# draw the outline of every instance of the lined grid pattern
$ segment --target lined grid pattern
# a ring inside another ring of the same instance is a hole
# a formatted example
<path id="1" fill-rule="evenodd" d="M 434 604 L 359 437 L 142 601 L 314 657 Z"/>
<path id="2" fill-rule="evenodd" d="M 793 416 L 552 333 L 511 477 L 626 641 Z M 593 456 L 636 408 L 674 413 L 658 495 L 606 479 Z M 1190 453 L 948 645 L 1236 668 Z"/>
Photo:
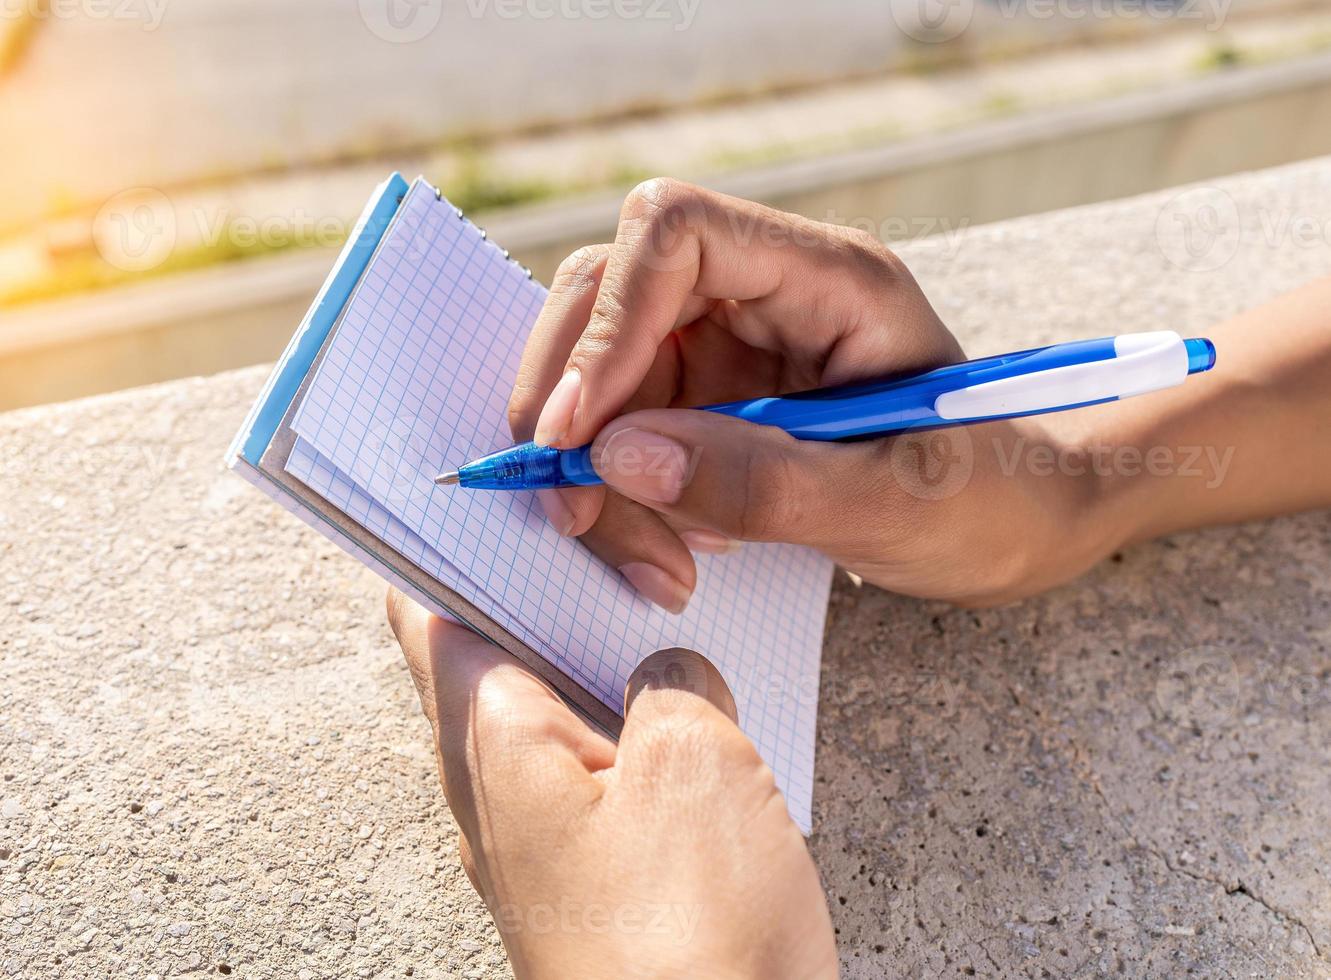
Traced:
<path id="1" fill-rule="evenodd" d="M 410 559 L 420 568 L 448 586 L 491 618 L 501 621 L 504 612 L 489 595 L 477 589 L 469 579 L 460 575 L 452 564 L 342 474 L 303 440 L 297 439 L 288 457 L 286 471 L 311 488 L 318 488 L 321 495 L 345 514 Z M 513 634 L 569 674 L 579 667 L 558 651 L 548 647 L 544 636 L 533 631 L 524 623 L 506 626 Z"/>
<path id="2" fill-rule="evenodd" d="M 807 833 L 810 824 L 819 660 L 832 565 L 806 548 L 752 544 L 734 556 L 699 558 L 699 586 L 686 614 L 675 618 L 640 598 L 609 568 L 578 543 L 562 538 L 545 521 L 531 494 L 465 492 L 433 485 L 435 473 L 510 443 L 505 410 L 526 337 L 547 293 L 425 183 L 415 183 L 352 299 L 292 425 L 299 437 L 287 469 L 330 502 L 464 596 L 618 711 L 626 678 L 647 654 L 670 645 L 699 649 L 715 661 L 734 691 L 743 727 L 774 772 L 794 819 Z"/>

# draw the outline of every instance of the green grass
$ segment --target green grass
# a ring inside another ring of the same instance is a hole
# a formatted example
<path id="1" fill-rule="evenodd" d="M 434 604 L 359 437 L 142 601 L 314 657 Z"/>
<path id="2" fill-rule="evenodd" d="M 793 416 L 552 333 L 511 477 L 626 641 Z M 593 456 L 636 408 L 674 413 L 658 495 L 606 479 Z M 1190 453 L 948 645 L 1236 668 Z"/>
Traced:
<path id="1" fill-rule="evenodd" d="M 458 207 L 468 212 L 478 212 L 541 202 L 556 196 L 560 189 L 553 183 L 534 178 L 513 179 L 497 174 L 486 165 L 484 157 L 475 151 L 463 150 L 456 174 L 440 184 L 445 195 Z"/>
<path id="2" fill-rule="evenodd" d="M 1198 71 L 1206 73 L 1220 71 L 1236 67 L 1249 61 L 1249 56 L 1236 46 L 1227 42 L 1220 42 L 1213 45 L 1196 61 L 1195 66 Z"/>
<path id="3" fill-rule="evenodd" d="M 315 246 L 331 247 L 342 243 L 322 232 L 314 237 L 297 228 L 286 231 L 267 229 L 260 236 L 243 220 L 231 222 L 209 243 L 174 250 L 163 262 L 147 270 L 124 270 L 106 261 L 92 245 L 58 255 L 47 273 L 0 292 L 0 310 L 144 281 L 230 262 L 243 261 Z M 507 177 L 488 166 L 483 154 L 473 148 L 460 147 L 457 166 L 449 178 L 439 183 L 450 201 L 470 214 L 538 203 L 564 195 L 616 186 L 629 187 L 652 175 L 646 169 L 626 164 L 612 168 L 609 181 L 562 185 L 543 180 Z"/>
<path id="4" fill-rule="evenodd" d="M 226 228 L 217 238 L 217 243 L 175 250 L 156 266 L 145 270 L 124 270 L 106 261 L 93 247 L 60 255 L 47 274 L 0 293 L 0 308 L 9 308 L 152 279 L 181 272 L 191 271 L 223 263 L 250 259 L 314 245 L 332 246 L 339 243 L 324 235 L 316 244 L 297 231 L 288 235 L 266 231 L 262 236 L 255 236 L 251 229 Z"/>

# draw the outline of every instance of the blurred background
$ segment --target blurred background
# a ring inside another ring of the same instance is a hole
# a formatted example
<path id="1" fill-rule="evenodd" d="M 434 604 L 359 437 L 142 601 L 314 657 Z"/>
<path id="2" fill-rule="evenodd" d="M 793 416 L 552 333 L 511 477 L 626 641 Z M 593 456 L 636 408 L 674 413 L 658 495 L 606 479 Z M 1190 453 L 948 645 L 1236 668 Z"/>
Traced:
<path id="1" fill-rule="evenodd" d="M 577 244 L 610 238 L 623 191 L 648 175 L 676 175 L 822 219 L 865 227 L 889 241 L 932 235 L 959 236 L 973 225 L 1331 153 L 1331 0 L 656 0 L 0 0 L 0 410 L 273 360 L 296 327 L 372 188 L 392 170 L 425 175 L 544 279 Z"/>

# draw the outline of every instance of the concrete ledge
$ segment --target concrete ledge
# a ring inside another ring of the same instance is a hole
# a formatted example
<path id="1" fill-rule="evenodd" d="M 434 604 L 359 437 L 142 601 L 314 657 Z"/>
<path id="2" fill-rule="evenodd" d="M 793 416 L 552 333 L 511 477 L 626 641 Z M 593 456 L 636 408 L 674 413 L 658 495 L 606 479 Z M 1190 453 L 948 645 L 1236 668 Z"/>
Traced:
<path id="1" fill-rule="evenodd" d="M 385 626 L 378 581 L 220 468 L 219 456 L 263 377 L 256 369 L 0 416 L 0 889 L 0 977 L 229 975 L 236 978 L 483 977 L 507 975 L 498 941 L 457 862 L 457 833 L 440 795 L 414 695 Z M 1322 514 L 1182 537 L 1136 548 L 1049 597 L 978 615 L 841 584 L 835 593 L 825 652 L 813 852 L 824 877 L 848 977 L 1327 976 L 1331 966 L 1331 848 L 1325 831 L 1331 803 L 1331 688 L 1325 663 L 1331 605 L 1331 519 Z M 1191 331 L 1331 270 L 1331 245 L 1306 228 L 1331 216 L 1331 160 L 1221 181 L 1201 202 L 1225 205 L 1227 262 L 1203 273 L 1183 269 L 1161 229 L 1192 199 L 1173 192 L 1010 222 L 903 250 L 935 303 L 976 354 L 1050 340 L 1166 325 Z"/>

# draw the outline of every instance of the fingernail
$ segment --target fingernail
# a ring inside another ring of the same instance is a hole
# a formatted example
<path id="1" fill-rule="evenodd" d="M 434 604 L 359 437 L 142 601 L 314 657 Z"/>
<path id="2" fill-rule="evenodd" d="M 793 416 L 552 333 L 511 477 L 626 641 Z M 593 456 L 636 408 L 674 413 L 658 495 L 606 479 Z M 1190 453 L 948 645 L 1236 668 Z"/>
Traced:
<path id="1" fill-rule="evenodd" d="M 680 582 L 664 570 L 654 565 L 637 562 L 625 564 L 618 570 L 641 595 L 669 612 L 676 615 L 682 613 L 687 606 L 692 592 Z"/>
<path id="2" fill-rule="evenodd" d="M 595 462 L 596 470 L 608 485 L 634 499 L 670 504 L 680 499 L 688 474 L 688 452 L 683 445 L 661 434 L 640 428 L 627 428 L 613 434 L 605 443 Z"/>
<path id="3" fill-rule="evenodd" d="M 682 532 L 680 536 L 687 548 L 695 554 L 711 554 L 722 555 L 734 553 L 740 549 L 741 542 L 713 531 L 697 529 Z"/>
<path id="4" fill-rule="evenodd" d="M 564 439 L 570 430 L 580 395 L 582 378 L 577 368 L 567 371 L 552 391 L 545 404 L 538 419 L 533 441 L 540 446 L 550 446 Z"/>
<path id="5" fill-rule="evenodd" d="M 550 489 L 536 491 L 537 499 L 549 522 L 561 536 L 568 536 L 572 530 L 575 518 L 559 491 Z"/>

